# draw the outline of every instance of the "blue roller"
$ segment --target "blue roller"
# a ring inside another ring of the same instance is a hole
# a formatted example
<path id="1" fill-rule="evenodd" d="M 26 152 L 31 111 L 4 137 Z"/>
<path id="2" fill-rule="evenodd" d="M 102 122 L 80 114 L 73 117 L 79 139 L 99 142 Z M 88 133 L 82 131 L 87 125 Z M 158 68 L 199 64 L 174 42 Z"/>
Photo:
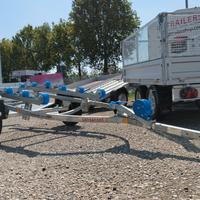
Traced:
<path id="1" fill-rule="evenodd" d="M 99 97 L 102 101 L 106 96 L 106 91 L 104 89 L 100 88 L 97 90 L 98 95 L 99 93 Z"/>
<path id="2" fill-rule="evenodd" d="M 110 108 L 112 108 L 112 105 L 124 105 L 128 102 L 124 102 L 119 100 L 117 101 L 111 101 L 109 104 Z"/>
<path id="3" fill-rule="evenodd" d="M 30 91 L 28 90 L 22 90 L 21 95 L 24 97 L 29 98 L 30 96 Z"/>
<path id="4" fill-rule="evenodd" d="M 86 89 L 84 87 L 80 86 L 79 86 L 76 91 L 77 91 L 82 94 L 86 92 Z"/>
<path id="5" fill-rule="evenodd" d="M 38 85 L 38 83 L 36 82 L 31 82 L 31 86 L 33 87 L 37 87 Z"/>
<path id="6" fill-rule="evenodd" d="M 51 81 L 47 80 L 46 80 L 44 84 L 46 89 L 51 89 L 52 88 L 52 84 Z"/>
<path id="7" fill-rule="evenodd" d="M 49 103 L 50 98 L 48 94 L 46 93 L 40 93 L 39 97 L 40 97 L 42 102 L 40 103 L 44 105 L 45 105 Z"/>
<path id="8" fill-rule="evenodd" d="M 4 88 L 4 92 L 9 95 L 13 95 L 14 93 L 13 88 L 9 87 L 8 88 Z"/>
<path id="9" fill-rule="evenodd" d="M 140 100 L 136 100 L 133 105 L 133 110 L 134 112 L 137 116 L 142 118 L 148 121 L 151 120 L 152 120 L 153 111 L 152 110 L 151 105 L 151 101 L 146 99 L 138 99 Z"/>
<path id="10" fill-rule="evenodd" d="M 67 86 L 65 85 L 60 85 L 58 89 L 61 91 L 67 91 Z"/>
<path id="11" fill-rule="evenodd" d="M 20 89 L 24 89 L 26 85 L 24 84 L 26 83 L 19 83 L 19 87 Z"/>

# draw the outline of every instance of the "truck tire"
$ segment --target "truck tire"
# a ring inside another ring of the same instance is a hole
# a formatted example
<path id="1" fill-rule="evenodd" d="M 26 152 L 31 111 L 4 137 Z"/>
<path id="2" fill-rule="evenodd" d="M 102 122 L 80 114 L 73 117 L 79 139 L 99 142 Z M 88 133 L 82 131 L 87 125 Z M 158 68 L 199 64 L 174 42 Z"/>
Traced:
<path id="1" fill-rule="evenodd" d="M 128 93 L 126 89 L 124 88 L 122 88 L 114 92 L 114 94 L 111 94 L 111 96 L 110 100 L 113 101 L 118 101 L 127 102 L 123 105 L 127 105 L 128 99 Z"/>
<path id="2" fill-rule="evenodd" d="M 128 92 L 124 89 L 120 89 L 117 93 L 117 100 L 124 102 L 128 102 Z"/>
<path id="3" fill-rule="evenodd" d="M 151 106 L 153 114 L 152 115 L 152 119 L 157 119 L 159 117 L 160 113 L 160 97 L 158 89 L 154 86 L 152 86 L 148 89 L 147 96 L 147 100 L 148 98 L 151 102 Z"/>
<path id="4" fill-rule="evenodd" d="M 147 88 L 144 86 L 139 86 L 141 87 L 137 87 L 135 91 L 135 100 L 140 99 L 146 99 Z"/>

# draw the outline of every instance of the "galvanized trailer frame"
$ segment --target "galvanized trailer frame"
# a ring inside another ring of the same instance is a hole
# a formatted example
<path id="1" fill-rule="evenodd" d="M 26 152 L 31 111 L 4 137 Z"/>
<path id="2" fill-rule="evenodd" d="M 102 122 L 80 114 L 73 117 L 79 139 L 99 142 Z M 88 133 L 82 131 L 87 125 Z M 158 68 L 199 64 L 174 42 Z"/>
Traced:
<path id="1" fill-rule="evenodd" d="M 173 126 L 155 122 L 157 121 L 150 120 L 148 121 L 143 119 L 135 114 L 134 111 L 124 106 L 119 102 L 104 103 L 97 100 L 98 96 L 91 93 L 86 93 L 82 94 L 78 92 L 69 90 L 67 91 L 59 91 L 55 89 L 48 89 L 37 87 L 26 87 L 34 91 L 38 95 L 42 91 L 48 92 L 49 96 L 69 103 L 65 105 L 52 107 L 44 106 L 40 109 L 36 110 L 31 110 L 32 103 L 38 105 L 42 103 L 42 99 L 41 96 L 37 96 L 34 98 L 28 98 L 24 97 L 19 94 L 16 95 L 10 94 L 0 91 L 0 95 L 4 98 L 16 100 L 13 103 L 12 101 L 6 102 L 0 101 L 0 109 L 1 115 L 0 122 L 1 124 L 3 119 L 7 118 L 5 110 L 10 110 L 22 115 L 24 119 L 30 119 L 30 117 L 35 117 L 50 120 L 73 122 L 92 123 L 118 123 L 129 124 L 139 126 L 156 132 L 160 132 L 176 134 L 191 138 L 192 139 L 200 139 L 200 131 Z M 97 106 L 102 108 L 106 108 L 114 112 L 113 116 L 98 116 L 88 115 L 88 111 L 90 106 Z M 69 104 L 73 102 L 79 103 L 79 106 L 73 109 L 69 109 Z M 84 115 L 76 115 L 76 113 L 81 110 L 86 113 Z M 21 106 L 22 102 L 25 106 Z"/>

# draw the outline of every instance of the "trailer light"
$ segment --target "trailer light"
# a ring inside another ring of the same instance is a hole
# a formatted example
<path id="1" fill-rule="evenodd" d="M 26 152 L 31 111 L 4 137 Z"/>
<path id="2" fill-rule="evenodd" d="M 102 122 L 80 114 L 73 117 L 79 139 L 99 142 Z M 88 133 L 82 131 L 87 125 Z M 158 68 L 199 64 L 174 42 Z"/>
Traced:
<path id="1" fill-rule="evenodd" d="M 186 87 L 180 90 L 180 97 L 183 99 L 189 99 L 198 97 L 198 90 L 196 88 L 190 87 Z"/>

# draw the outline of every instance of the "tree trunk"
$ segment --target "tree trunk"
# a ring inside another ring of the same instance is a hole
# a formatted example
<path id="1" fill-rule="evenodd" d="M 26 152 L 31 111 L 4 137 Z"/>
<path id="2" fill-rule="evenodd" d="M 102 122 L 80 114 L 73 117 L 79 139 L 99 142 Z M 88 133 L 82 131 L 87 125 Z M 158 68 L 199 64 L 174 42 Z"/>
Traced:
<path id="1" fill-rule="evenodd" d="M 81 64 L 79 62 L 78 65 L 78 72 L 79 78 L 81 81 L 82 75 Z"/>
<path id="2" fill-rule="evenodd" d="M 108 60 L 106 56 L 104 59 L 104 61 L 103 74 L 108 74 Z"/>

